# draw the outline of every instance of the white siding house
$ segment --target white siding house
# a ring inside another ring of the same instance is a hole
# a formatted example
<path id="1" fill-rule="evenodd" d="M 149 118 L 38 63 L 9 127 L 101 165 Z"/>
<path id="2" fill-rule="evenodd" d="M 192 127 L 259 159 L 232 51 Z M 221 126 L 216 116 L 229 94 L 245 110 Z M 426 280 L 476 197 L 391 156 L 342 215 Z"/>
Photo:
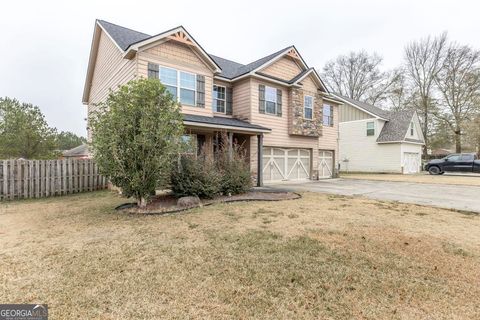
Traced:
<path id="1" fill-rule="evenodd" d="M 339 152 L 340 172 L 374 172 L 397 173 L 418 173 L 421 169 L 421 156 L 424 140 L 418 117 L 415 111 L 409 111 L 389 112 L 368 104 L 345 97 L 337 95 L 335 96 L 344 102 L 339 111 Z"/>

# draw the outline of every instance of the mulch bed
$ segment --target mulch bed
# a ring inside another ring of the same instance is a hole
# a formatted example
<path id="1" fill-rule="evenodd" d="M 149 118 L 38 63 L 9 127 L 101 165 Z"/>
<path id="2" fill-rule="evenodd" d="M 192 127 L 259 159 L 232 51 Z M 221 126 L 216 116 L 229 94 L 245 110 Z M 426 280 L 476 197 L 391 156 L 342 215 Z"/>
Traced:
<path id="1" fill-rule="evenodd" d="M 155 196 L 150 202 L 145 209 L 139 209 L 135 203 L 130 203 L 122 204 L 115 209 L 137 214 L 162 214 L 173 213 L 187 210 L 198 207 L 206 206 L 218 203 L 238 202 L 245 201 L 272 201 L 293 200 L 301 198 L 300 194 L 292 192 L 253 191 L 242 194 L 227 196 L 219 196 L 212 199 L 202 199 L 200 204 L 186 207 L 184 206 L 177 206 L 177 198 L 170 194 L 163 194 Z"/>

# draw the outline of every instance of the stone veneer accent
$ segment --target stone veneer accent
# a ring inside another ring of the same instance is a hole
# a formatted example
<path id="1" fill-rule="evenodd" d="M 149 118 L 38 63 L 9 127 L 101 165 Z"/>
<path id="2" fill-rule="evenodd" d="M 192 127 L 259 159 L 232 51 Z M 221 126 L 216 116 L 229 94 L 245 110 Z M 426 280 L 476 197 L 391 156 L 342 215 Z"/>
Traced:
<path id="1" fill-rule="evenodd" d="M 313 95 L 314 97 L 313 119 L 311 120 L 303 118 L 304 106 L 303 107 L 304 94 L 302 89 L 292 88 L 289 95 L 289 110 L 290 108 L 289 134 L 313 137 L 318 137 L 322 135 L 323 117 L 323 100 L 320 94 Z"/>

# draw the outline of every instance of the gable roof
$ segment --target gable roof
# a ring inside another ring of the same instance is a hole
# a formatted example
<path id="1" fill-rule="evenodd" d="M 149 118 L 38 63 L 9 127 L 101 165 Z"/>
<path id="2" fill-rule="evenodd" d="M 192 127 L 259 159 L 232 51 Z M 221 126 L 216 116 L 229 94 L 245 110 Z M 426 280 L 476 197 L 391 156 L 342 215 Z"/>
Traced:
<path id="1" fill-rule="evenodd" d="M 378 138 L 377 137 L 377 142 L 393 142 L 404 141 L 420 143 L 424 143 L 424 141 L 416 139 L 406 138 L 405 137 L 408 130 L 411 122 L 415 114 L 415 110 L 403 110 L 401 111 L 393 112 L 389 112 L 389 121 L 386 122 L 381 131 Z"/>

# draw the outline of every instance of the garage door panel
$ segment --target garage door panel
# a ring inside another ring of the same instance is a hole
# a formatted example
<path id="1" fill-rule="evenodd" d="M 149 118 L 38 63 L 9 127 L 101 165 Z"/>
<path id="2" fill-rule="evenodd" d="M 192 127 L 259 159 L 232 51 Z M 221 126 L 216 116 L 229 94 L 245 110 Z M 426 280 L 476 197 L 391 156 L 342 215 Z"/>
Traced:
<path id="1" fill-rule="evenodd" d="M 264 181 L 298 180 L 310 179 L 310 150 L 306 149 L 278 148 L 266 147 L 264 149 L 264 155 L 263 159 L 264 163 L 263 174 L 264 172 Z"/>
<path id="2" fill-rule="evenodd" d="M 319 150 L 319 159 L 318 170 L 319 178 L 321 179 L 332 178 L 333 176 L 333 170 L 334 166 L 333 159 L 333 151 L 321 150 Z"/>
<path id="3" fill-rule="evenodd" d="M 420 154 L 418 153 L 405 152 L 404 155 L 403 172 L 406 174 L 411 174 L 418 173 L 420 168 Z"/>

